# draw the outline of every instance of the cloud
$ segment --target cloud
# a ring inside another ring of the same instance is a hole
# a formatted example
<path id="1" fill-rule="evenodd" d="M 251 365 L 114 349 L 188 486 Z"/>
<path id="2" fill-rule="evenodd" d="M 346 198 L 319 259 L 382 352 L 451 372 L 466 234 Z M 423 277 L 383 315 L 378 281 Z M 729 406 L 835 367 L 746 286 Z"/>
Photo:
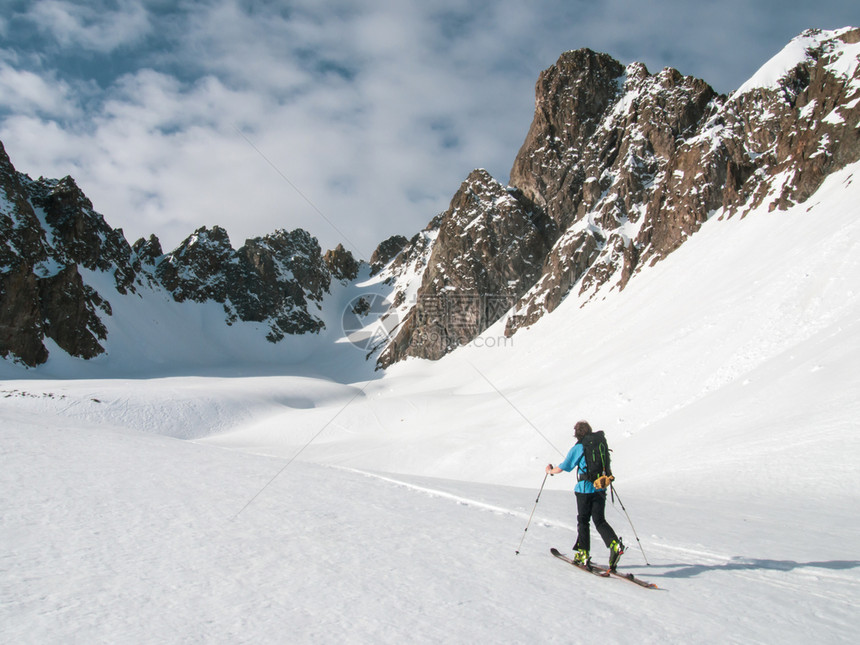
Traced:
<path id="1" fill-rule="evenodd" d="M 625 63 L 642 60 L 655 72 L 667 64 L 711 82 L 721 92 L 733 89 L 813 18 L 812 10 L 765 11 L 740 0 L 712 3 L 561 0 L 423 1 L 418 0 L 253 2 L 249 0 L 72 2 L 41 0 L 8 20 L 6 54 L 0 57 L 0 135 L 15 165 L 24 171 L 52 176 L 72 174 L 112 226 L 122 226 L 130 240 L 156 233 L 170 249 L 199 226 L 219 224 L 227 228 L 235 245 L 278 228 L 306 228 L 328 249 L 341 242 L 366 259 L 379 241 L 392 234 L 412 235 L 443 209 L 472 168 L 485 167 L 503 183 L 531 122 L 536 77 L 565 50 L 587 46 L 614 55 Z M 814 8 L 836 7 L 828 19 L 837 20 L 843 4 L 824 0 Z"/>
<path id="2" fill-rule="evenodd" d="M 57 117 L 67 117 L 77 113 L 69 84 L 51 75 L 44 76 L 25 70 L 18 70 L 7 62 L 0 60 L 0 109 L 19 114 L 30 114 L 37 113 Z"/>
<path id="3" fill-rule="evenodd" d="M 151 28 L 148 13 L 142 3 L 132 0 L 119 0 L 112 2 L 97 1 L 84 3 L 70 2 L 66 0 L 36 0 L 27 11 L 27 17 L 42 30 L 48 33 L 63 47 L 79 47 L 96 52 L 110 52 L 122 46 L 137 43 L 148 34 Z"/>

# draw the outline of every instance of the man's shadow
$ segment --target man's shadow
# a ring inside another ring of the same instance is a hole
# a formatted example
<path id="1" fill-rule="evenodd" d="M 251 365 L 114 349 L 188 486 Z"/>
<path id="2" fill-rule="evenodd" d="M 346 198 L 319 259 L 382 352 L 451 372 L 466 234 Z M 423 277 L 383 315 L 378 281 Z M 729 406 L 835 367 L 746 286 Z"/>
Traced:
<path id="1" fill-rule="evenodd" d="M 653 565 L 647 567 L 648 571 L 652 571 L 656 569 L 672 569 L 655 575 L 659 577 L 670 578 L 690 578 L 710 571 L 737 571 L 760 570 L 789 571 L 802 568 L 815 568 L 833 570 L 846 570 L 860 567 L 860 560 L 845 560 L 806 562 L 799 562 L 787 560 L 756 559 L 737 557 L 726 563 L 713 565 L 695 564 L 675 564 Z"/>

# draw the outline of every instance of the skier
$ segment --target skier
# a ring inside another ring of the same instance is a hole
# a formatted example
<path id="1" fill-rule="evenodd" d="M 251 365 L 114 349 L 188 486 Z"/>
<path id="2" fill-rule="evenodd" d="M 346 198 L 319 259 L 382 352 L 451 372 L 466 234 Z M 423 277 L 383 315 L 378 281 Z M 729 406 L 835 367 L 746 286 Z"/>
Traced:
<path id="1" fill-rule="evenodd" d="M 592 433 L 592 429 L 588 421 L 578 421 L 574 427 L 574 434 L 577 442 L 569 451 L 563 462 L 555 467 L 551 464 L 546 466 L 545 473 L 556 474 L 563 472 L 569 472 L 576 467 L 578 471 L 578 479 L 575 489 L 577 504 L 577 518 L 578 532 L 577 541 L 574 547 L 574 560 L 587 566 L 590 562 L 590 522 L 592 518 L 599 534 L 610 551 L 609 564 L 612 571 L 616 568 L 619 558 L 624 552 L 624 545 L 605 518 L 606 489 L 597 490 L 592 482 L 588 480 L 585 453 L 582 442 L 583 438 Z"/>

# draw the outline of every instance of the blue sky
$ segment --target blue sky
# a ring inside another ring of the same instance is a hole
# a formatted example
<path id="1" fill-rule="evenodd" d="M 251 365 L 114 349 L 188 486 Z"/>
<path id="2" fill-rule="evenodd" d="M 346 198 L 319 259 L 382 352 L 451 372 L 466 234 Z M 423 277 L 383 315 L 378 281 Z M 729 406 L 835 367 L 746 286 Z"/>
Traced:
<path id="1" fill-rule="evenodd" d="M 129 241 L 156 233 L 168 251 L 199 226 L 224 225 L 237 248 L 249 237 L 302 226 L 318 237 L 324 250 L 342 242 L 359 257 L 368 258 L 378 242 L 392 234 L 412 235 L 444 208 L 471 169 L 482 166 L 504 183 L 531 121 L 536 77 L 564 51 L 584 47 L 607 52 L 625 64 L 641 60 L 653 73 L 668 65 L 701 78 L 723 93 L 739 86 L 788 41 L 807 27 L 834 28 L 860 23 L 856 0 L 691 2 L 687 0 L 531 0 L 468 1 L 464 0 L 292 0 L 88 0 L 0 0 L 0 137 L 17 168 L 34 176 L 73 176 L 112 226 L 123 228 Z"/>

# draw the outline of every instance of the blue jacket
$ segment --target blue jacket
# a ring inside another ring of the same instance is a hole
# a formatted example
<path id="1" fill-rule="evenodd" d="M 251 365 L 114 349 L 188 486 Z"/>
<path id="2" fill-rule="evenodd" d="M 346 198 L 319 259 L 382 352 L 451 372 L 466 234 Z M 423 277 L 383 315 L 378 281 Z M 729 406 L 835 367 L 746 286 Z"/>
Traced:
<path id="1" fill-rule="evenodd" d="M 577 442 L 569 451 L 563 462 L 557 466 L 568 473 L 575 468 L 579 469 L 577 474 L 586 472 L 586 464 L 584 450 L 581 444 Z M 574 491 L 577 493 L 584 493 L 588 494 L 597 492 L 592 483 L 586 480 L 577 481 Z"/>

